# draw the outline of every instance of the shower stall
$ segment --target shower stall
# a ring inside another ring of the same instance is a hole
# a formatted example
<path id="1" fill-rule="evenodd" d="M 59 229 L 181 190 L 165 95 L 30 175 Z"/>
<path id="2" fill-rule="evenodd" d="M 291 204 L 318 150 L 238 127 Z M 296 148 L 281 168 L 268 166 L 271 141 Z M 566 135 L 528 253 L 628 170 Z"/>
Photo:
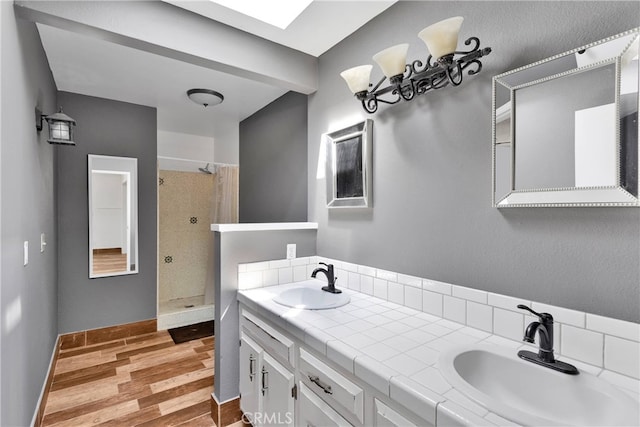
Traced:
<path id="1" fill-rule="evenodd" d="M 158 229 L 158 329 L 166 329 L 214 319 L 214 292 L 213 259 L 214 255 L 213 234 L 210 229 L 211 223 L 229 223 L 238 222 L 238 166 L 159 157 L 158 168 L 158 204 L 159 208 Z"/>

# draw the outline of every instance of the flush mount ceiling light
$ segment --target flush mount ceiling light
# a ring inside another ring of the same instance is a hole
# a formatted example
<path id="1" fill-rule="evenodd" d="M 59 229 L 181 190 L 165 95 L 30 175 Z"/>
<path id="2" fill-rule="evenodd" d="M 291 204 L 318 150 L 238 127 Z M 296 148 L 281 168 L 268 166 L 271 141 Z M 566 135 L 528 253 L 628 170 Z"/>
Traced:
<path id="1" fill-rule="evenodd" d="M 191 89 L 187 91 L 188 98 L 193 102 L 205 107 L 210 106 L 214 106 L 219 104 L 223 102 L 224 97 L 221 93 L 208 89 Z"/>
<path id="2" fill-rule="evenodd" d="M 62 108 L 61 107 L 57 113 L 50 115 L 45 115 L 36 107 L 36 127 L 37 131 L 41 131 L 43 127 L 43 120 L 47 120 L 49 131 L 49 137 L 47 141 L 51 144 L 70 145 L 75 146 L 76 144 L 73 140 L 73 132 L 76 122 L 74 119 L 63 113 Z"/>
<path id="3" fill-rule="evenodd" d="M 464 71 L 469 67 L 468 76 L 481 72 L 482 64 L 478 59 L 491 53 L 491 48 L 480 49 L 480 40 L 476 37 L 469 37 L 464 44 L 473 47 L 467 51 L 457 51 L 458 34 L 463 21 L 463 17 L 453 17 L 434 24 L 420 31 L 418 35 L 426 44 L 430 54 L 425 63 L 418 59 L 406 65 L 406 57 L 409 44 L 400 44 L 381 51 L 372 57 L 383 71 L 384 77 L 370 90 L 371 65 L 362 65 L 345 70 L 340 74 L 345 80 L 349 88 L 369 114 L 377 111 L 378 103 L 395 104 L 402 100 L 410 101 L 417 95 L 423 94 L 430 90 L 443 88 L 450 84 L 456 87 L 462 83 Z M 386 79 L 390 80 L 388 86 L 379 88 Z"/>
<path id="4" fill-rule="evenodd" d="M 235 0 L 209 0 L 222 6 L 284 30 L 312 3 L 312 0 L 272 0 L 268 1 L 260 0 L 245 0 L 241 1 Z"/>

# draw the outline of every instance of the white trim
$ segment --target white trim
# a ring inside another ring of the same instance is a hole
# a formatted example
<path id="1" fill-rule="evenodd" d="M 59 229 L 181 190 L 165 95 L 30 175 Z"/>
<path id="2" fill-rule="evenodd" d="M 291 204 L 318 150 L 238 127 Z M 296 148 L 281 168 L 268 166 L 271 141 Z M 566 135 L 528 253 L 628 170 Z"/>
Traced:
<path id="1" fill-rule="evenodd" d="M 255 231 L 267 231 L 290 230 L 318 229 L 318 223 L 306 222 L 291 222 L 287 223 L 283 222 L 284 223 L 243 223 L 221 224 L 211 224 L 211 231 L 224 232 Z"/>

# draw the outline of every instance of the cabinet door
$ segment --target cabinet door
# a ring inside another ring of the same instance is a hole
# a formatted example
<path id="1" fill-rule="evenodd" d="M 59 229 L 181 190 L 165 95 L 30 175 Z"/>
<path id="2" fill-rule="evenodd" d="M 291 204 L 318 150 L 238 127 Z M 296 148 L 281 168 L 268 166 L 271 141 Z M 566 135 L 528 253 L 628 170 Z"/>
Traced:
<path id="1" fill-rule="evenodd" d="M 260 406 L 260 389 L 259 387 L 261 378 L 260 371 L 262 363 L 262 357 L 263 351 L 261 347 L 250 338 L 241 332 L 240 349 L 240 361 L 239 372 L 240 376 L 239 389 L 241 397 L 240 402 L 240 408 L 252 422 L 255 427 L 254 418 L 255 414 L 260 414 L 262 410 Z"/>
<path id="2" fill-rule="evenodd" d="M 294 375 L 267 353 L 264 353 L 260 375 L 260 390 L 262 401 L 262 426 L 294 426 L 294 405 L 295 401 L 292 390 L 295 384 Z"/>
<path id="3" fill-rule="evenodd" d="M 352 427 L 349 423 L 325 402 L 306 386 L 301 382 L 299 382 L 299 392 L 298 421 L 297 426 L 314 427 Z"/>

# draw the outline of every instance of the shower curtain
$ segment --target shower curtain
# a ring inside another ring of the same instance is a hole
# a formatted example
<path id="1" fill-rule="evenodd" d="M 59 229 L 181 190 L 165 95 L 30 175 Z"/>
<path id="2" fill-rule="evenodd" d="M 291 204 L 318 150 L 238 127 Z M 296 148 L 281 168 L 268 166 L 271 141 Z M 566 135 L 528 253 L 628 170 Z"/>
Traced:
<path id="1" fill-rule="evenodd" d="M 217 165 L 215 174 L 214 193 L 212 198 L 211 215 L 212 223 L 218 224 L 225 223 L 238 223 L 239 185 L 239 166 L 221 166 Z M 205 304 L 214 304 L 215 283 L 214 272 L 214 233 L 210 232 L 209 259 L 207 270 L 207 284 L 212 284 L 205 287 Z"/>

